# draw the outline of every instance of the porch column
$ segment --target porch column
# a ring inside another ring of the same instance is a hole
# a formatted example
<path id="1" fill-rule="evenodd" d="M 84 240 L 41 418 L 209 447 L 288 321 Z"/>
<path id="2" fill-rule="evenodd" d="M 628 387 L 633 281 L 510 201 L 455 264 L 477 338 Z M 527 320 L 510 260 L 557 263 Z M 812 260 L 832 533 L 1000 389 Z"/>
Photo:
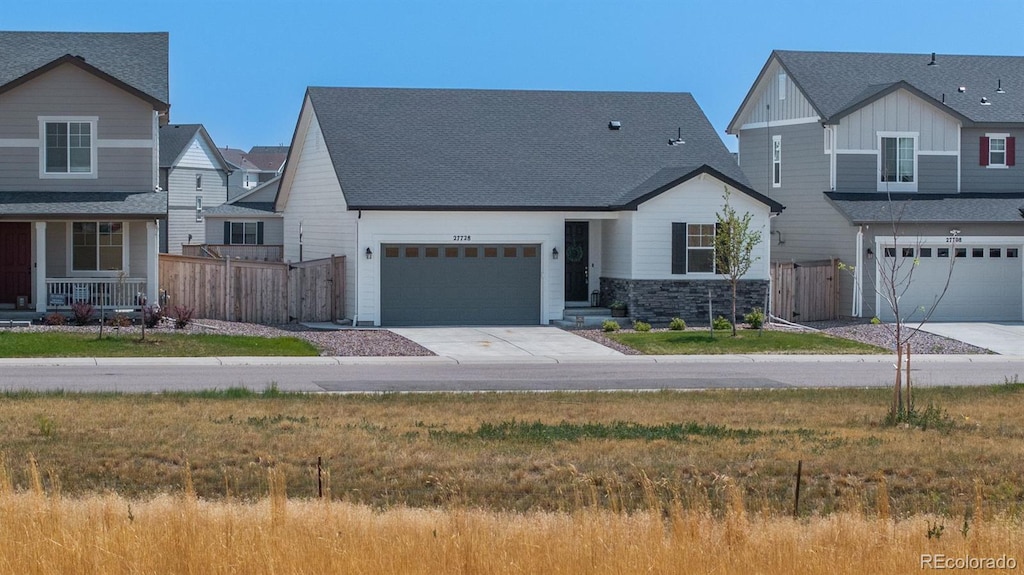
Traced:
<path id="1" fill-rule="evenodd" d="M 47 267 L 46 260 L 46 221 L 38 221 L 34 222 L 35 238 L 35 267 L 34 271 L 35 283 L 35 287 L 34 300 L 36 312 L 43 313 L 47 312 L 47 302 L 46 271 Z"/>
<path id="2" fill-rule="evenodd" d="M 146 268 L 147 272 L 146 291 L 147 305 L 159 304 L 159 266 L 158 261 L 159 245 L 159 229 L 157 221 L 147 221 L 146 226 L 146 259 L 147 263 Z"/>

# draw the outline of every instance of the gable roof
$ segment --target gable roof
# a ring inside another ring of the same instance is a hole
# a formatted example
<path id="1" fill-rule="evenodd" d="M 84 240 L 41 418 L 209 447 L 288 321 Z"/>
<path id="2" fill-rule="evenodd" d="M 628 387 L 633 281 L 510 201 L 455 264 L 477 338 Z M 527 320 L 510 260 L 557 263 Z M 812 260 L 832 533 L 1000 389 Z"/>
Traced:
<path id="1" fill-rule="evenodd" d="M 929 65 L 932 55 L 924 54 L 813 52 L 775 50 L 769 60 L 776 58 L 822 118 L 827 121 L 833 120 L 891 91 L 886 89 L 902 82 L 922 96 L 941 106 L 968 123 L 1024 124 L 1021 112 L 1024 107 L 1024 57 L 1002 56 L 936 55 L 936 65 Z M 986 98 L 990 105 L 981 105 L 981 97 Z M 1004 93 L 996 93 L 1000 83 Z"/>
<path id="2" fill-rule="evenodd" d="M 664 168 L 707 166 L 750 191 L 745 175 L 689 93 L 662 93 L 350 88 L 310 87 L 307 94 L 350 209 L 499 210 L 616 209 L 628 193 L 640 194 L 636 187 Z M 667 145 L 680 134 L 685 145 Z M 610 129 L 610 122 L 620 122 L 620 129 Z"/>
<path id="3" fill-rule="evenodd" d="M 213 155 L 213 159 L 219 164 L 224 171 L 229 172 L 234 171 L 214 143 L 202 124 L 168 124 L 160 127 L 159 132 L 159 167 L 164 168 L 174 167 L 196 138 L 202 138 Z"/>
<path id="4" fill-rule="evenodd" d="M 248 159 L 248 153 L 241 149 L 222 147 L 217 150 L 227 162 L 237 169 L 243 169 L 249 171 L 258 171 L 261 169 Z"/>
<path id="5" fill-rule="evenodd" d="M 246 159 L 255 165 L 261 170 L 275 172 L 281 169 L 287 158 L 289 146 L 253 146 L 246 156 Z"/>
<path id="6" fill-rule="evenodd" d="M 904 223 L 1024 223 L 1024 193 L 976 193 L 930 194 L 909 193 L 891 194 L 891 202 L 885 194 L 871 193 L 847 193 L 825 192 L 826 197 L 844 217 L 854 224 L 888 223 L 896 219 Z"/>
<path id="7" fill-rule="evenodd" d="M 153 33 L 91 33 L 69 32 L 0 32 L 0 90 L 9 85 L 58 60 L 74 63 L 68 56 L 112 78 L 162 104 L 162 109 L 169 107 L 168 54 L 168 36 L 167 32 Z"/>

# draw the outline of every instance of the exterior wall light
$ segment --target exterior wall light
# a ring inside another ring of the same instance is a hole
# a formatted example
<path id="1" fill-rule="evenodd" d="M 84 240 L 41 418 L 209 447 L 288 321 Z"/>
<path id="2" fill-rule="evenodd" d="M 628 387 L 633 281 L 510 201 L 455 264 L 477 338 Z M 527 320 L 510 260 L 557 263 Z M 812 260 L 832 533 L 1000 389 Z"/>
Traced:
<path id="1" fill-rule="evenodd" d="M 367 247 L 365 251 L 365 258 L 369 260 L 373 258 L 373 253 L 370 247 Z"/>
<path id="2" fill-rule="evenodd" d="M 558 252 L 557 248 L 553 248 L 552 251 L 552 258 L 553 260 L 557 260 L 559 256 L 559 252 Z"/>

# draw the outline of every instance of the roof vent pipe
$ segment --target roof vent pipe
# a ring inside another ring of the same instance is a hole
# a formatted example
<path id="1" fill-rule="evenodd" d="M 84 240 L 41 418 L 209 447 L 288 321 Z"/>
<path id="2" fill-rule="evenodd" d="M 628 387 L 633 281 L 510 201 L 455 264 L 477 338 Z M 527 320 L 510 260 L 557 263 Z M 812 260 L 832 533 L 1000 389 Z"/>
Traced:
<path id="1" fill-rule="evenodd" d="M 1001 84 L 1001 79 L 997 79 L 997 88 L 996 93 L 1000 94 L 1004 94 L 1005 90 L 1002 89 Z"/>
<path id="2" fill-rule="evenodd" d="M 934 52 L 932 53 L 931 54 L 931 60 L 928 64 L 928 66 L 934 66 L 938 65 L 936 59 L 936 53 Z"/>

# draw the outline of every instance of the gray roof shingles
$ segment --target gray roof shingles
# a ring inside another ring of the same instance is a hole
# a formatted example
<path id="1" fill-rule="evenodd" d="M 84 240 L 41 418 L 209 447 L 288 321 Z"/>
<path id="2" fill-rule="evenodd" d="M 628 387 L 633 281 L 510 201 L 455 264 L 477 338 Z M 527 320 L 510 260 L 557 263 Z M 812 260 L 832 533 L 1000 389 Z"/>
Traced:
<path id="1" fill-rule="evenodd" d="M 222 204 L 215 207 L 204 210 L 204 214 L 210 217 L 221 217 L 242 216 L 259 217 L 276 216 L 274 209 L 274 202 L 240 202 L 232 204 Z"/>
<path id="2" fill-rule="evenodd" d="M 744 174 L 690 94 L 684 93 L 574 92 L 544 91 L 345 88 L 310 87 L 308 93 L 350 209 L 610 209 L 663 168 L 708 165 L 743 186 L 749 186 Z M 667 145 L 677 134 L 680 129 L 684 145 Z M 611 121 L 622 122 L 619 131 L 608 128 Z"/>
<path id="3" fill-rule="evenodd" d="M 29 217 L 33 216 L 68 217 L 83 216 L 142 217 L 167 217 L 167 192 L 126 193 L 122 192 L 0 192 L 0 217 L 7 216 Z"/>
<path id="4" fill-rule="evenodd" d="M 200 129 L 201 124 L 170 124 L 159 127 L 159 164 L 161 168 L 171 167 L 181 154 L 191 143 Z"/>
<path id="5" fill-rule="evenodd" d="M 168 58 L 168 34 L 164 32 L 154 33 L 92 33 L 70 32 L 6 32 L 0 32 L 0 86 L 5 85 L 43 66 L 68 54 L 83 57 L 86 63 L 108 74 L 165 104 L 169 104 Z"/>
<path id="6" fill-rule="evenodd" d="M 892 194 L 891 201 L 885 194 L 825 192 L 825 196 L 853 225 L 897 221 L 905 223 L 1024 223 L 1024 193 L 960 194 Z"/>
<path id="7" fill-rule="evenodd" d="M 791 78 L 825 119 L 866 100 L 883 91 L 886 86 L 904 81 L 940 103 L 945 97 L 945 106 L 975 123 L 1024 123 L 1024 57 L 1014 56 L 978 56 L 937 54 L 935 66 L 929 66 L 930 54 L 815 52 L 777 50 L 773 53 L 789 73 Z M 982 96 L 989 101 L 991 105 L 981 105 Z M 1000 83 L 1004 93 L 995 92 Z M 966 88 L 965 92 L 958 92 L 960 87 Z"/>

